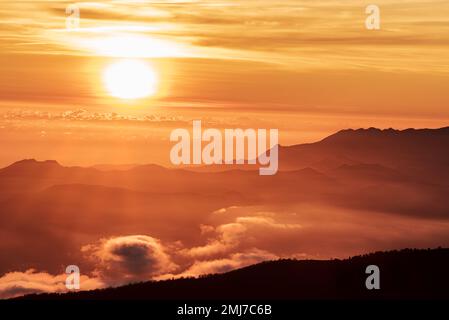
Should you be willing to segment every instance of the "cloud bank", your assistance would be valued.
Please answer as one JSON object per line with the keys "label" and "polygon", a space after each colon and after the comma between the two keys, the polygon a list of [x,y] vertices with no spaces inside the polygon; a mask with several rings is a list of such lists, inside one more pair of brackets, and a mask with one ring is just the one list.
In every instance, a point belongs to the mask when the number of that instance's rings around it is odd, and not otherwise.
{"label": "cloud bank", "polygon": [[[412,247],[434,247],[448,242],[448,221],[426,220],[409,217],[394,216],[380,213],[356,211],[336,208],[298,205],[287,208],[244,207],[232,206],[213,211],[197,227],[197,234],[176,241],[157,238],[148,234],[113,236],[99,239],[81,247],[82,265],[91,264],[91,268],[81,268],[81,291],[104,287],[116,286],[134,282],[185,277],[195,277],[207,274],[221,273],[269,260],[283,258],[316,259],[342,258],[372,251]],[[31,293],[54,292],[65,292],[65,274],[56,274],[31,269],[24,271],[10,272],[0,277],[0,298],[11,298]]]}

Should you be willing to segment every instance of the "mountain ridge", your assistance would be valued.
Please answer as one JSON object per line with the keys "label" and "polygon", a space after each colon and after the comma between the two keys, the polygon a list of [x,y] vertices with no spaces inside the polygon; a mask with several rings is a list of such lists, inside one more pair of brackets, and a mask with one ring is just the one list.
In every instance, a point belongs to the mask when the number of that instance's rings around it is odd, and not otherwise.
{"label": "mountain ridge", "polygon": [[[447,136],[449,144],[449,126],[433,129],[427,128],[419,129],[411,128],[400,130],[391,128],[385,129],[381,129],[372,127],[368,128],[350,129],[343,129],[320,140],[312,143],[308,143],[289,145],[279,145],[281,159],[283,154],[292,151],[292,155],[297,151],[314,147],[322,148],[322,146],[345,142],[349,139],[373,138],[379,139],[387,137],[388,138],[394,137],[395,139],[400,137],[413,138],[421,137],[422,138]],[[63,166],[55,160],[49,160],[39,161],[35,159],[24,159],[15,162],[7,166],[0,169],[0,174],[6,169],[10,170],[25,167],[40,167],[46,169],[51,168],[90,169],[104,172],[119,171],[125,172],[139,168],[138,170],[151,169],[166,170],[174,169],[190,171],[188,167],[173,168],[151,163],[146,164],[126,165],[125,166],[104,164],[84,167],[78,166]],[[346,158],[346,162],[357,161],[338,153],[330,154],[328,158],[323,157],[320,161],[329,160],[329,158],[338,157],[342,160]],[[305,165],[300,168],[310,167],[314,169],[314,162],[309,165]],[[229,168],[234,168],[234,166],[221,165],[220,167]],[[100,170],[104,167],[108,167],[108,170]],[[211,166],[203,166],[202,168],[213,167]],[[449,154],[448,156],[448,165],[449,163]],[[282,171],[282,163],[280,168]]]}

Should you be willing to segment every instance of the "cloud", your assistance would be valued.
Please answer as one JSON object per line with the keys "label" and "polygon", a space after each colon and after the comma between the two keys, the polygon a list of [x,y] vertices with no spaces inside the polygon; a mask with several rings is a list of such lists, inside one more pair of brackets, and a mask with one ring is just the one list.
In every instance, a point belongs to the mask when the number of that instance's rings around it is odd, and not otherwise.
{"label": "cloud", "polygon": [[233,253],[228,257],[219,259],[200,261],[195,261],[192,266],[177,276],[190,277],[194,277],[207,274],[224,273],[236,269],[255,264],[264,261],[270,260],[274,260],[279,258],[278,256],[267,251],[261,250],[255,248],[241,253]]}
{"label": "cloud", "polygon": [[[168,56],[180,56],[251,59],[269,62],[286,62],[290,68],[302,70],[309,65],[326,68],[335,64],[349,68],[376,68],[380,66],[389,70],[399,68],[410,70],[410,60],[416,70],[429,70],[429,61],[433,61],[431,67],[441,71],[445,57],[448,29],[444,25],[449,7],[447,3],[429,0],[425,5],[416,1],[379,1],[382,19],[382,33],[368,34],[364,26],[366,4],[354,0],[342,2],[331,0],[322,1],[288,0],[246,1],[238,0],[230,2],[190,1],[168,1],[155,3],[126,1],[110,3],[92,1],[78,4],[81,10],[81,30],[68,36],[64,31],[66,3],[42,2],[28,4],[24,11],[24,4],[6,3],[0,11],[0,16],[5,23],[0,30],[0,34],[5,40],[1,50],[8,52],[43,53],[99,54],[94,47],[86,51],[79,41],[73,41],[79,35],[83,40],[90,39],[94,33],[106,36],[120,32],[126,34],[145,36],[148,42],[156,36],[161,37],[173,44],[182,44],[181,53],[176,50],[170,50]],[[414,46],[407,55],[401,54],[403,47]],[[36,11],[41,16],[38,24],[34,18]],[[424,51],[429,58],[425,60],[420,59]],[[348,54],[348,45],[354,54]],[[439,11],[433,10],[437,4]],[[337,51],[342,45],[346,48]],[[241,33],[243,27],[247,32]]]}
{"label": "cloud", "polygon": [[[82,276],[81,289],[86,290],[104,286],[115,286],[138,281],[159,280],[184,277],[195,277],[207,274],[222,273],[264,261],[282,258],[317,259],[342,258],[366,252],[407,247],[431,247],[447,243],[448,222],[397,216],[381,213],[369,212],[306,204],[300,204],[285,208],[259,206],[237,207],[228,207],[219,213],[212,212],[197,224],[198,233],[185,235],[179,234],[168,242],[169,237],[165,236],[163,241],[147,234],[137,235],[124,235],[100,239],[82,247],[82,252],[86,260],[79,261],[80,265],[89,265],[91,269],[84,268],[85,276]],[[65,292],[65,275],[57,275],[29,270],[25,272],[15,272],[9,273],[0,278],[0,298],[11,297],[36,292]]]}
{"label": "cloud", "polygon": [[[293,223],[282,223],[276,222],[273,218],[265,216],[244,216],[242,217],[237,217],[234,222],[221,224],[215,228],[215,238],[209,238],[205,245],[182,250],[182,254],[195,258],[207,258],[219,256],[224,254],[228,254],[238,248],[246,247],[253,245],[258,245],[259,239],[263,239],[263,235],[272,235],[277,233],[296,232],[302,228],[301,224]],[[213,227],[202,225],[200,227],[202,235],[206,229],[209,235]]]}
{"label": "cloud", "polygon": [[[90,290],[105,287],[114,286],[139,281],[147,281],[158,276],[175,272],[179,268],[166,252],[170,250],[157,239],[146,235],[130,235],[128,236],[114,237],[106,239],[101,239],[96,243],[83,246],[80,250],[89,256],[88,260],[93,260],[96,266],[90,276],[80,274],[80,290]],[[66,292],[65,282],[67,274],[53,275],[46,272],[38,272],[32,268],[24,272],[13,272],[7,273],[0,278],[0,299],[15,297],[33,293],[56,292]]]}
{"label": "cloud", "polygon": [[[33,293],[56,292],[63,292],[67,291],[65,286],[66,274],[54,275],[44,272],[38,272],[32,268],[24,272],[13,272],[7,273],[0,278],[0,299],[11,298]],[[91,278],[82,274],[80,277],[80,290],[90,290],[104,287],[105,284],[98,278]]]}
{"label": "cloud", "polygon": [[167,253],[167,250],[158,239],[144,235],[131,235],[99,240],[97,244],[83,246],[82,251],[91,256],[97,262],[97,273],[110,284],[118,284],[135,281],[142,281],[149,280],[155,276],[175,271],[178,267]]}
{"label": "cloud", "polygon": [[16,120],[29,120],[78,121],[101,122],[120,122],[142,124],[155,123],[170,124],[174,126],[186,125],[190,125],[191,123],[177,116],[171,116],[155,114],[131,115],[119,114],[115,112],[93,112],[83,109],[68,110],[60,112],[52,112],[27,109],[13,109],[1,114],[0,113],[0,118],[7,121]]}
{"label": "cloud", "polygon": [[[215,256],[225,254],[240,244],[240,238],[244,235],[247,230],[246,226],[242,224],[238,223],[230,223],[219,226],[215,230],[216,238],[212,238],[204,245],[191,248],[185,249],[180,252],[186,256],[194,258],[201,258]],[[208,231],[210,232],[213,227],[209,225]],[[203,224],[201,227],[202,233],[205,228]]]}
{"label": "cloud", "polygon": [[[209,235],[213,236],[206,245],[190,248],[186,248],[178,242],[171,244],[163,244],[159,239],[146,235],[130,235],[101,239],[95,243],[83,246],[81,250],[88,259],[95,264],[95,268],[90,275],[81,275],[81,290],[89,290],[103,287],[116,286],[132,282],[175,278],[225,272],[267,260],[278,259],[277,255],[267,251],[256,248],[241,248],[250,227],[259,225],[271,228],[288,228],[267,217],[239,217],[232,223],[226,223],[215,227],[208,225],[199,225],[203,236]],[[55,292],[65,292],[66,274],[55,275],[31,269],[25,272],[10,272],[0,278],[0,298],[10,298],[32,293]],[[179,265],[172,260],[176,258],[183,263]]]}
{"label": "cloud", "polygon": [[299,224],[295,223],[280,223],[276,222],[273,218],[261,216],[253,216],[251,217],[240,217],[236,219],[236,222],[240,224],[241,224],[264,227],[268,228],[288,230],[296,229],[300,229],[303,227]]}

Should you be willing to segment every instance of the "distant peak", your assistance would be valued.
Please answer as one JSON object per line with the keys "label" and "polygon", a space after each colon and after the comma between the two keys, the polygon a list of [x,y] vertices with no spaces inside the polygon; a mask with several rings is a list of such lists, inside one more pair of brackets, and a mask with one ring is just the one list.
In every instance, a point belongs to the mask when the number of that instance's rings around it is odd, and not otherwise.
{"label": "distant peak", "polygon": [[13,165],[18,164],[36,163],[37,163],[37,160],[35,159],[22,159],[24,160],[15,161],[17,162],[13,163]]}
{"label": "distant peak", "polygon": [[44,160],[40,161],[35,159],[28,159],[30,160],[25,160],[23,161],[28,161],[36,163],[45,164],[55,164],[59,165],[59,163],[55,160]]}
{"label": "distant peak", "polygon": [[373,127],[368,128],[348,129],[341,130],[334,134],[322,140],[325,141],[340,139],[344,139],[358,137],[380,137],[403,136],[413,136],[417,135],[421,136],[440,135],[449,135],[449,127],[446,127],[434,129],[418,129],[410,128],[402,130],[394,129],[393,128],[381,129]]}
{"label": "distant peak", "polygon": [[347,129],[341,130],[336,133],[335,135],[344,134],[372,134],[391,133],[397,133],[401,131],[391,128],[385,129],[381,129],[373,127],[368,127],[370,128]]}
{"label": "distant peak", "polygon": [[55,160],[44,160],[46,161],[42,161],[42,163],[54,165],[56,165],[60,166],[59,162],[58,162]]}
{"label": "distant peak", "polygon": [[60,167],[61,165],[55,160],[49,160],[39,161],[35,159],[25,159],[16,162],[11,165],[11,167],[24,166],[56,166]]}

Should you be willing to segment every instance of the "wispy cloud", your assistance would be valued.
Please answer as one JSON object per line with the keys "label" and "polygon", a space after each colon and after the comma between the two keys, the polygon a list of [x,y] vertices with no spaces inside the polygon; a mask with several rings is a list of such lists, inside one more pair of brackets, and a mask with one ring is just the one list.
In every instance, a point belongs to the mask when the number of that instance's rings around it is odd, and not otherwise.
{"label": "wispy cloud", "polygon": [[[446,57],[449,37],[449,4],[444,1],[376,1],[381,9],[382,29],[375,32],[367,31],[364,26],[366,4],[351,0],[343,3],[331,0],[317,2],[285,0],[243,1],[112,1],[80,2],[81,24],[79,29],[70,31],[65,30],[65,7],[70,3],[65,1],[41,1],[22,3],[5,3],[0,12],[3,21],[1,25],[2,51],[33,53],[40,52],[91,55],[186,57],[199,57],[254,60],[278,64],[287,64],[291,68],[368,68],[447,71]],[[127,37],[133,37],[146,44],[146,48],[127,46],[129,50],[114,50],[114,44]]]}

